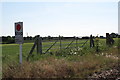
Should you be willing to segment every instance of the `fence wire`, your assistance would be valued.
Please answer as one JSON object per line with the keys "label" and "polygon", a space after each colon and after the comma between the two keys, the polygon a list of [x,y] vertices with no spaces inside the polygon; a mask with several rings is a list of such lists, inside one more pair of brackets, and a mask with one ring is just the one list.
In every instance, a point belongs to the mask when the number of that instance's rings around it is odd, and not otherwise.
{"label": "fence wire", "polygon": [[[19,44],[2,44],[2,59],[3,63],[14,62],[19,62]],[[56,51],[61,49],[65,49],[72,41],[74,42],[68,47],[71,48],[76,48],[76,40],[73,41],[73,40],[61,40],[61,46],[60,43],[59,39],[56,43],[48,52]],[[30,42],[32,43],[23,43],[22,48],[23,46],[22,52],[23,60],[26,60],[27,56],[28,56],[31,49],[34,43],[35,42]],[[52,41],[42,41],[42,50],[44,54],[51,46],[55,41],[56,40]],[[81,45],[87,40],[77,40],[77,46],[79,47],[83,46]],[[33,54],[37,54],[37,51],[36,46],[32,54],[35,55]]]}
{"label": "fence wire", "polygon": [[[63,49],[72,48],[83,47],[85,43],[86,42],[88,41],[82,40],[63,40],[59,41],[59,39],[55,44],[55,45],[51,47],[52,43],[53,44],[55,43],[53,42],[49,42],[51,41],[47,42],[46,46],[44,42],[43,44],[43,48],[42,46],[43,53],[45,53],[49,52]],[[49,47],[50,47],[52,48],[50,50]],[[48,45],[48,43],[49,43],[49,44]],[[49,49],[49,50],[48,51],[48,49]]]}

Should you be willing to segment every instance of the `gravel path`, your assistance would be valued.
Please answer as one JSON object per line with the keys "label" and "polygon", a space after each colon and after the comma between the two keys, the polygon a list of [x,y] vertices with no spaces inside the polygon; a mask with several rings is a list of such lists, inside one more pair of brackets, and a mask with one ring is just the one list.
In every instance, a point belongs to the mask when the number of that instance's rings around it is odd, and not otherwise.
{"label": "gravel path", "polygon": [[117,65],[112,68],[108,70],[103,71],[94,73],[93,75],[88,77],[90,79],[88,80],[92,80],[96,79],[94,80],[98,79],[102,80],[100,79],[111,80],[120,80],[120,64],[118,65]]}
{"label": "gravel path", "polygon": [[108,79],[116,80],[120,80],[120,71],[117,69],[112,69],[104,71],[103,71],[99,73],[95,73],[91,76],[88,78],[92,78],[89,80],[96,79],[106,79],[110,80]]}
{"label": "gravel path", "polygon": [[[93,75],[88,77],[89,79],[90,80],[95,80],[93,79],[97,80],[95,79],[99,80],[97,79],[102,80],[102,79],[109,80],[120,80],[120,64],[115,66],[112,68],[112,69],[99,72],[94,73]],[[118,56],[109,55],[106,53],[107,54],[103,53],[101,54],[104,55],[107,59],[108,57],[111,58],[118,60]],[[112,53],[111,52],[111,54],[112,54]],[[98,56],[99,56],[99,55],[98,54]]]}

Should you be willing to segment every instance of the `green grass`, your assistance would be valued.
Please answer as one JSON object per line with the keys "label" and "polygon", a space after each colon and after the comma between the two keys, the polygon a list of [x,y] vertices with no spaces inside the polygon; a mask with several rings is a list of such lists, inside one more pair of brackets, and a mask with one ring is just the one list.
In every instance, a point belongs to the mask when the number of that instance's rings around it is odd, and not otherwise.
{"label": "green grass", "polygon": [[[0,45],[1,47],[2,45],[2,53],[3,65],[5,63],[14,62],[18,62],[19,56],[19,44],[4,44]],[[27,56],[28,56],[29,53],[33,45],[33,43],[24,43],[23,46],[23,52],[22,50],[23,56],[23,61],[25,61]],[[42,43],[43,47],[43,52],[44,52],[55,42],[44,42]],[[59,50],[60,48],[60,42],[58,42],[55,44],[56,45],[52,47],[50,51],[54,52]],[[67,41],[69,40],[65,41],[62,40],[62,48],[64,48],[73,40],[71,40]],[[33,53],[35,55],[37,51],[36,52],[36,47]],[[85,42],[85,40],[80,40],[82,41],[77,41],[80,42]],[[75,47],[76,44],[75,44],[73,45],[71,46],[74,47]],[[75,43],[75,42],[76,41],[72,42]],[[65,44],[67,45],[64,45]]]}
{"label": "green grass", "polygon": [[[8,67],[4,67],[3,73],[5,74],[2,76],[6,77],[21,78],[87,78],[87,77],[95,72],[100,72],[100,71],[112,68],[116,63],[117,65],[117,60],[111,58],[107,58],[104,56],[100,55],[98,56],[94,54],[86,54],[82,56],[74,55],[71,56],[69,55],[65,57],[49,55],[50,56],[46,55],[41,55],[40,60],[32,62],[25,62],[21,65],[17,64],[13,63],[15,64],[9,64]],[[109,50],[112,51],[117,50],[115,49],[113,50]]]}
{"label": "green grass", "polygon": [[[62,40],[62,51],[60,51],[60,44],[59,40],[49,51],[50,53],[51,51],[54,55],[57,51],[57,53],[61,53],[62,52],[61,56],[62,55],[66,55],[71,52],[72,54],[72,51],[74,55],[74,51],[75,52],[79,53],[79,55],[89,54],[91,53],[95,53],[96,51],[96,47],[92,48],[90,48],[89,43],[89,41],[85,44],[83,48],[79,47],[82,46],[82,44],[79,44],[77,45],[79,48],[79,51],[76,51],[76,49],[72,49],[71,51],[71,48],[67,49],[63,49],[73,40]],[[1,47],[2,45],[2,56],[3,64],[6,63],[4,64],[11,62],[19,62],[19,45],[17,44],[4,44],[0,45]],[[29,53],[33,45],[33,43],[24,43],[23,46],[23,61],[25,61],[27,56],[28,56]],[[99,44],[99,52],[105,51],[106,49],[106,52],[109,48],[110,47],[106,46],[105,39],[100,39]],[[55,42],[44,42],[42,43],[43,47],[43,52],[44,52]],[[76,48],[76,42],[75,40],[72,45],[69,47],[73,46],[72,47]],[[78,43],[83,43],[87,40],[79,40]],[[115,39],[115,43],[114,46],[117,46],[118,44],[117,39]],[[35,47],[35,49],[33,53],[36,57],[37,52]],[[41,55],[37,58],[35,57],[36,59],[34,60],[38,60],[38,59]],[[35,59],[30,58],[33,60]],[[46,54],[49,55],[49,53]]]}
{"label": "green grass", "polygon": [[[118,54],[118,47],[120,46],[119,42],[120,40],[116,39],[114,39],[115,41],[114,45],[110,47],[105,45],[107,44],[106,43],[105,39],[100,39],[99,42],[99,50],[98,54],[96,51],[96,47],[92,48],[90,48],[89,41],[85,44],[83,48],[79,47],[77,51],[76,48],[70,49],[72,48],[59,50],[59,42],[57,42],[55,46],[50,51],[50,53],[40,55],[36,53],[36,49],[33,53],[35,55],[30,56],[30,62],[26,62],[26,58],[30,50],[33,45],[33,43],[24,43],[23,46],[23,65],[24,69],[19,67],[19,46],[18,44],[6,44],[0,45],[1,47],[2,45],[2,53],[3,67],[7,69],[3,69],[4,74],[5,72],[4,77],[9,77],[13,75],[15,76],[13,77],[24,77],[29,76],[27,77],[32,77],[31,75],[33,75],[33,77],[53,77],[68,77],[66,78],[73,77],[79,77],[83,78],[88,76],[95,72],[101,71],[102,70],[109,69],[113,66],[118,63],[118,60],[111,58],[106,58],[105,55],[100,55],[103,53],[107,53],[108,55],[112,53],[112,56],[117,56]],[[43,42],[43,47],[44,45],[45,50],[49,48],[54,42]],[[71,42],[72,40],[68,41],[62,41],[62,44],[67,44]],[[15,73],[19,72],[22,71],[25,73],[21,73],[17,74]],[[87,40],[82,40],[78,43],[84,42]],[[66,45],[62,45],[62,47],[66,48]],[[8,70],[9,67],[13,67],[12,69]],[[74,44],[73,47],[76,47],[76,44]],[[81,44],[80,44],[77,46],[81,46]],[[34,71],[38,71],[38,73],[37,73]],[[75,40],[74,43],[76,43]],[[56,50],[54,49],[55,47],[56,49]],[[51,73],[51,74],[48,73],[52,72]],[[43,72],[40,71],[42,70]],[[27,74],[25,75],[22,74]],[[50,46],[47,46],[48,45]],[[56,69],[57,68],[59,69]],[[63,72],[60,72],[61,71]],[[10,74],[11,73],[13,74]]]}

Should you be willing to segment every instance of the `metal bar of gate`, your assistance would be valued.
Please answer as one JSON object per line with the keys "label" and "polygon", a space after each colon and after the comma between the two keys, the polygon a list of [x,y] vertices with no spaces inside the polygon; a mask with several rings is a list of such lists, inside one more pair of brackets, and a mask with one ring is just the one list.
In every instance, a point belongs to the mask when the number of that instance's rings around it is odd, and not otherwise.
{"label": "metal bar of gate", "polygon": [[72,44],[74,40],[69,44],[68,45],[66,48],[66,49]]}
{"label": "metal bar of gate", "polygon": [[31,49],[27,58],[27,62],[29,59],[29,58],[33,51],[36,45],[37,41],[37,40],[36,38],[33,46]]}
{"label": "metal bar of gate", "polygon": [[82,47],[86,44],[89,39],[87,40],[86,41],[81,47]]}
{"label": "metal bar of gate", "polygon": [[58,40],[54,42],[56,43],[54,43],[49,47],[51,48],[48,48],[46,52],[44,54],[48,52],[57,42]]}

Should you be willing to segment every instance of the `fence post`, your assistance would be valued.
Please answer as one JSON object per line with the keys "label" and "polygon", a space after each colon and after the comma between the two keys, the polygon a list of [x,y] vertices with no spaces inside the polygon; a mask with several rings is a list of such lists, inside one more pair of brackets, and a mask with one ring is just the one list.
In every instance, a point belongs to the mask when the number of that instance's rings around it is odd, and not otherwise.
{"label": "fence post", "polygon": [[27,58],[27,62],[28,61],[30,56],[35,48],[35,47],[37,44],[37,39],[36,37],[33,47],[31,49]]}
{"label": "fence post", "polygon": [[109,45],[109,33],[106,33],[106,44]]}
{"label": "fence post", "polygon": [[38,38],[40,39],[40,52],[42,55],[42,37]]}
{"label": "fence post", "polygon": [[37,48],[37,54],[40,53],[40,43],[39,43],[40,41],[39,37],[41,36],[37,35],[36,39],[37,37],[37,45],[36,50]]}
{"label": "fence post", "polygon": [[37,35],[37,53],[41,53],[42,55],[42,40],[40,36],[41,35]]}
{"label": "fence post", "polygon": [[62,47],[61,40],[61,36],[59,34],[60,46],[60,51]]}
{"label": "fence post", "polygon": [[109,45],[109,46],[114,44],[114,40],[113,39],[108,32],[107,34],[106,32],[106,44]]}
{"label": "fence post", "polygon": [[90,48],[94,47],[94,41],[92,35],[90,35]]}
{"label": "fence post", "polygon": [[76,50],[78,50],[78,46],[77,37],[75,37],[76,41]]}

